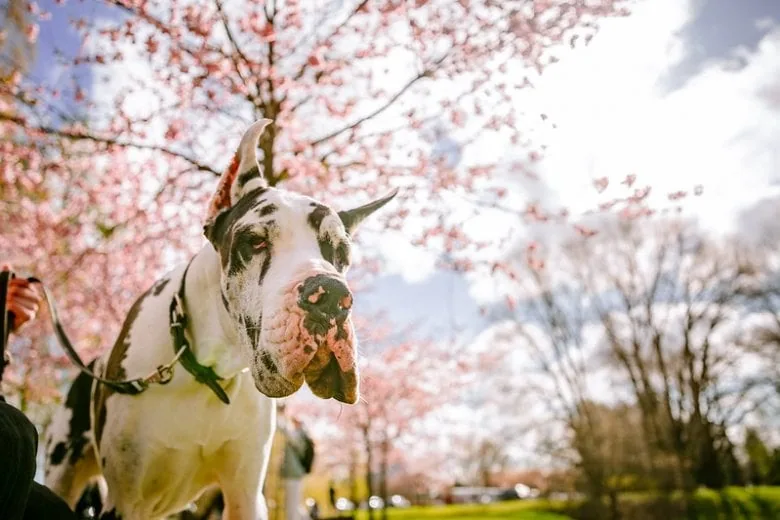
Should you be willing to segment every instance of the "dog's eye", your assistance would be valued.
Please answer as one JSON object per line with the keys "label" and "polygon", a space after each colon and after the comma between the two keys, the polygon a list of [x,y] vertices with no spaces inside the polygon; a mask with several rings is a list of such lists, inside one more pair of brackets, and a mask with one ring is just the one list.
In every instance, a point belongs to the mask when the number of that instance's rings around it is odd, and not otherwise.
{"label": "dog's eye", "polygon": [[268,249],[268,241],[266,237],[262,236],[253,236],[250,241],[250,246],[254,252],[262,252]]}
{"label": "dog's eye", "polygon": [[244,260],[244,261],[248,261],[253,255],[266,252],[269,246],[269,242],[266,236],[253,233],[243,233],[238,238],[237,245],[239,253]]}

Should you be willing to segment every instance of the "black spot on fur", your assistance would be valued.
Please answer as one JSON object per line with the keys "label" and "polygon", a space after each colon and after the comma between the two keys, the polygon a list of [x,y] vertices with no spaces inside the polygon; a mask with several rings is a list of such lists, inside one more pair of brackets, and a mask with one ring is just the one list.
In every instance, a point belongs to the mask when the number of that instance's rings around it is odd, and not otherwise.
{"label": "black spot on fur", "polygon": [[[71,417],[68,426],[68,430],[66,439],[57,443],[52,451],[47,448],[49,455],[49,461],[51,465],[58,465],[62,463],[67,455],[70,464],[74,464],[80,459],[89,443],[88,435],[90,427],[90,408],[92,380],[86,374],[80,373],[75,379],[68,392],[64,406],[71,411]],[[94,371],[95,359],[87,365],[90,369]]]}
{"label": "black spot on fur", "polygon": [[230,306],[228,301],[225,295],[223,290],[220,291],[222,303],[226,310],[230,311]]}
{"label": "black spot on fur", "polygon": [[332,210],[326,206],[314,202],[310,204],[315,208],[311,212],[307,218],[308,222],[315,232],[319,233],[322,222],[328,215],[332,214]]}
{"label": "black spot on fur", "polygon": [[341,272],[349,265],[350,261],[349,249],[349,244],[345,242],[341,242],[338,246],[335,251],[333,260],[332,265]]}
{"label": "black spot on fur", "polygon": [[272,373],[276,373],[277,369],[276,365],[271,357],[270,352],[264,351],[261,356],[261,361],[268,371]]}
{"label": "black spot on fur", "polygon": [[271,256],[271,250],[269,245],[268,252],[265,254],[261,268],[259,280],[258,284],[262,285],[265,277],[270,268],[272,254]]}
{"label": "black spot on fur", "polygon": [[66,456],[68,451],[67,446],[65,442],[58,442],[54,449],[51,453],[49,461],[51,465],[55,466],[61,464]]}
{"label": "black spot on fur", "polygon": [[250,316],[243,316],[243,321],[246,332],[252,344],[253,349],[257,348],[259,344],[262,322],[262,316],[257,320]]}
{"label": "black spot on fur", "polygon": [[[228,273],[232,276],[237,274],[244,270],[248,264],[256,255],[261,254],[265,256],[265,262],[270,261],[271,241],[267,236],[261,235],[251,228],[245,228],[234,231],[231,248]],[[257,248],[260,243],[264,244],[263,248],[260,252]]]}
{"label": "black spot on fur", "polygon": [[317,239],[321,255],[326,261],[330,263],[339,271],[343,271],[349,263],[349,249],[348,244],[341,242],[334,244],[330,236],[320,234],[320,228],[323,220],[329,215],[333,214],[332,210],[324,205],[313,202],[311,204],[314,208],[307,218],[309,224],[318,235]]}
{"label": "black spot on fur", "polygon": [[239,190],[244,187],[246,183],[255,178],[259,178],[261,175],[258,167],[254,165],[254,167],[239,175],[236,181]]}
{"label": "black spot on fur", "polygon": [[331,241],[328,237],[323,237],[319,236],[318,239],[318,243],[321,255],[328,262],[334,265],[334,249],[333,245]]}
{"label": "black spot on fur", "polygon": [[[263,203],[264,199],[259,198],[270,188],[257,188],[244,195],[236,204],[229,208],[220,212],[204,226],[204,233],[216,250],[224,255],[229,251],[229,244],[225,242],[230,239],[230,231],[235,223],[249,211]],[[227,263],[227,259],[223,257],[223,264]]]}
{"label": "black spot on fur", "polygon": [[272,204],[268,204],[258,209],[257,212],[260,217],[264,217],[273,214],[278,208],[276,205]]}
{"label": "black spot on fur", "polygon": [[[127,355],[127,351],[130,345],[128,335],[139,312],[143,301],[151,291],[147,291],[138,298],[129,311],[109,357],[103,373],[104,378],[122,381],[127,377],[122,363]],[[97,385],[95,395],[92,401],[96,423],[94,431],[96,441],[99,447],[102,438],[102,434],[107,418],[106,400],[115,392],[105,385]]]}
{"label": "black spot on fur", "polygon": [[[91,399],[92,379],[84,373],[80,373],[77,377],[67,396],[65,406],[72,411],[70,422],[69,442],[71,451],[69,461],[73,465],[81,456],[84,449],[88,444],[88,439],[87,435],[90,428],[90,415],[89,404]],[[88,368],[94,371],[95,359],[89,363]]]}
{"label": "black spot on fur", "polygon": [[153,286],[152,293],[154,296],[158,296],[165,288],[170,281],[170,279],[168,278],[164,278],[160,280]]}
{"label": "black spot on fur", "polygon": [[[228,272],[233,275],[241,271],[252,256],[251,245],[246,243],[242,246],[240,240],[248,238],[243,232],[252,233],[251,230],[238,230],[234,229],[236,223],[245,215],[256,208],[264,201],[261,197],[269,188],[257,188],[244,195],[238,202],[230,208],[221,212],[204,226],[204,233],[220,255],[223,268],[228,268]],[[242,248],[244,249],[243,254],[237,254]],[[250,246],[250,250],[245,249]]]}

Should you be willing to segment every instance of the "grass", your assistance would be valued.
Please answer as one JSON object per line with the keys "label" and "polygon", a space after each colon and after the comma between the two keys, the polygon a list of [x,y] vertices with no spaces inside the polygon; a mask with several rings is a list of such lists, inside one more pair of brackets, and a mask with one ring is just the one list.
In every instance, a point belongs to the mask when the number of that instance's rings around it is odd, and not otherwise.
{"label": "grass", "polygon": [[[469,520],[492,519],[521,520],[570,520],[572,516],[566,516],[563,512],[567,507],[566,503],[542,500],[526,500],[505,502],[483,505],[462,505],[418,507],[403,509],[389,509],[388,520],[449,520]],[[720,491],[704,489],[698,491],[693,499],[697,519],[706,520],[769,520],[780,519],[780,487],[758,487],[754,488],[730,488]],[[624,520],[643,519],[648,518],[652,519],[675,520],[683,518],[674,506],[667,508],[661,507],[647,494],[631,494],[621,498],[621,508]],[[357,516],[357,520],[368,520],[368,515],[363,511]],[[375,515],[376,520],[382,517],[378,511]]]}
{"label": "grass", "polygon": [[[440,519],[467,520],[495,519],[540,520],[567,520],[571,518],[548,510],[555,509],[555,505],[546,501],[536,500],[527,501],[513,501],[482,505],[477,504],[423,507],[415,507],[403,509],[390,509],[387,516],[391,520],[411,520],[415,519],[426,520]],[[367,520],[368,516],[365,511],[357,516],[357,520]],[[379,519],[380,515],[376,514],[375,519]]]}
{"label": "grass", "polygon": [[717,520],[736,520],[771,519],[780,518],[780,487],[757,487],[755,488],[728,488],[722,491],[706,490],[698,490],[694,502],[698,518]]}

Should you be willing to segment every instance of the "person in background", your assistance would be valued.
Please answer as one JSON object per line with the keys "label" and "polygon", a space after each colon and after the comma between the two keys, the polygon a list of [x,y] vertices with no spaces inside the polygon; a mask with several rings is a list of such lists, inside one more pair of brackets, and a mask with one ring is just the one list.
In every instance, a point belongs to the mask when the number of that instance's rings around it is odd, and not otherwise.
{"label": "person in background", "polygon": [[329,481],[329,501],[332,511],[335,512],[337,511],[336,506],[336,492],[334,482],[332,478]]}
{"label": "person in background", "polygon": [[[50,490],[34,481],[38,440],[38,434],[36,428],[22,412],[6,402],[0,393],[0,520],[76,520],[76,515],[72,512],[64,501]],[[5,307],[0,312],[12,312],[14,316],[13,328],[10,332],[16,332],[27,323],[35,318],[41,301],[41,296],[36,287],[23,278],[10,279]],[[10,266],[4,265],[1,271],[11,271]]]}
{"label": "person in background", "polygon": [[281,476],[285,484],[285,508],[287,520],[302,520],[301,508],[302,504],[303,478],[310,472],[313,461],[313,443],[304,428],[302,423],[298,418],[285,413],[282,407],[279,422],[279,428],[284,437],[285,442],[283,460],[281,467]]}

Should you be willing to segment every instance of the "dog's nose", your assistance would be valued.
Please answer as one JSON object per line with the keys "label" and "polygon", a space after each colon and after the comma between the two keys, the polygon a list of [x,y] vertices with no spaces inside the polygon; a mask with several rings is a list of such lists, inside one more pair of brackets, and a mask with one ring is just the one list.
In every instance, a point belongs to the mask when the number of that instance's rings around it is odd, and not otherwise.
{"label": "dog's nose", "polygon": [[348,288],[341,280],[325,275],[318,275],[305,279],[300,289],[299,304],[303,309],[317,317],[328,321],[332,318],[338,318],[347,314],[352,305],[352,295]]}

